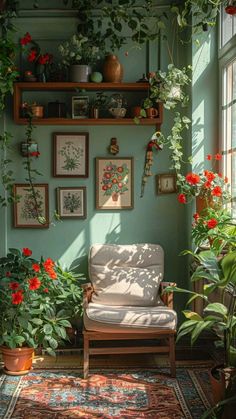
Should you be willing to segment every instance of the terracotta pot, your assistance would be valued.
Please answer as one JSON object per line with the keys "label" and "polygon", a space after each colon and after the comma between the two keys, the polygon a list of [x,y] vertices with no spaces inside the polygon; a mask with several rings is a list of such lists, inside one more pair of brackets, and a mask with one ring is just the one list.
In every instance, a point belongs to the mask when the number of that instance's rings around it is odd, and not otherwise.
{"label": "terracotta pot", "polygon": [[207,208],[210,207],[212,207],[213,203],[212,199],[210,198],[203,197],[199,196],[196,196],[196,212],[200,214]]}
{"label": "terracotta pot", "polygon": [[225,381],[225,377],[222,373],[223,366],[217,366],[211,369],[210,379],[212,388],[212,392],[213,396],[214,404],[216,404],[222,400],[223,400],[225,393],[225,388],[226,384]]}
{"label": "terracotta pot", "polygon": [[25,347],[12,349],[2,346],[1,349],[4,365],[4,371],[6,374],[13,375],[22,375],[28,372],[31,368],[34,355],[34,349],[32,348]]}
{"label": "terracotta pot", "polygon": [[105,82],[109,82],[116,83],[121,82],[123,77],[123,67],[121,63],[119,61],[117,56],[112,54],[107,56],[106,55],[105,61],[103,67],[103,77]]}

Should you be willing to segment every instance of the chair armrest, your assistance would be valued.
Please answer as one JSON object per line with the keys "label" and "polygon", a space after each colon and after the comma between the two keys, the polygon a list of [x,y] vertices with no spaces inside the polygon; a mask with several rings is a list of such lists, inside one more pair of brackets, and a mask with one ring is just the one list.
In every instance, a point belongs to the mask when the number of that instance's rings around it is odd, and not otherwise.
{"label": "chair armrest", "polygon": [[173,282],[161,282],[160,285],[160,296],[163,302],[168,308],[173,309],[173,295],[174,295],[173,291],[167,291],[166,288],[169,287],[173,287],[177,285]]}
{"label": "chair armrest", "polygon": [[86,309],[88,305],[88,304],[91,300],[92,294],[94,291],[93,285],[90,283],[84,283],[86,284],[81,284],[81,286],[83,290],[83,308]]}

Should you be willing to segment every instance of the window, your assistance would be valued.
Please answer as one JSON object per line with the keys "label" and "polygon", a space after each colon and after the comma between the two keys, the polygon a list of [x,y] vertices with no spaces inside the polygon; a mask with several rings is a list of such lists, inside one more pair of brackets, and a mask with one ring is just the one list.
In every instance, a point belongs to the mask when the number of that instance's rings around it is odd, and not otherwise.
{"label": "window", "polygon": [[223,67],[223,81],[222,114],[222,128],[223,150],[223,170],[224,174],[228,177],[231,187],[232,205],[232,209],[233,217],[236,217],[236,56],[234,60],[233,60]]}
{"label": "window", "polygon": [[228,177],[231,188],[232,203],[231,207],[232,211],[232,216],[236,219],[236,16],[233,16],[226,13],[223,5],[221,10],[220,31],[220,44],[219,59],[221,79],[221,104],[222,108],[221,123],[221,144],[220,148],[223,150],[222,169],[223,174]]}
{"label": "window", "polygon": [[225,14],[224,7],[222,7],[221,12],[221,49],[236,33],[236,16],[232,16],[226,13]]}

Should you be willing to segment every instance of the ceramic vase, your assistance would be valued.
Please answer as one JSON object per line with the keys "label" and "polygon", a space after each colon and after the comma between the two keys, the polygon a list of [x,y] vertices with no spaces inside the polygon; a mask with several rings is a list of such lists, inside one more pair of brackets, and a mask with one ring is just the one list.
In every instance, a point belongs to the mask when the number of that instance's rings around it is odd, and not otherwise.
{"label": "ceramic vase", "polygon": [[75,65],[71,65],[69,74],[69,78],[71,82],[87,82],[89,81],[89,77],[91,73],[91,67],[88,65],[77,64]]}
{"label": "ceramic vase", "polygon": [[103,77],[105,82],[109,82],[116,83],[122,82],[123,74],[123,67],[121,63],[119,61],[117,56],[112,54],[107,56],[106,56],[103,67]]}

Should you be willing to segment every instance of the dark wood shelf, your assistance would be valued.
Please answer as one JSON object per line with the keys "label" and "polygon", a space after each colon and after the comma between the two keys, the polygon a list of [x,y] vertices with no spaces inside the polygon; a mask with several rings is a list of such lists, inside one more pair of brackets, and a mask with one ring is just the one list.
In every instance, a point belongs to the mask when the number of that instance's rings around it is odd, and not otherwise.
{"label": "dark wood shelf", "polygon": [[[27,119],[21,117],[20,113],[21,111],[22,97],[23,91],[75,91],[78,89],[82,89],[92,91],[129,91],[133,92],[148,91],[149,83],[135,82],[137,83],[85,83],[63,82],[16,82],[14,85],[14,121],[18,124],[27,124]],[[133,118],[102,118],[94,119],[90,118],[84,119],[58,118],[34,118],[33,123],[36,125],[135,125]],[[141,125],[156,125],[156,129],[159,130],[163,119],[163,108],[162,104],[159,104],[159,116],[156,118],[144,118],[140,119]]]}

